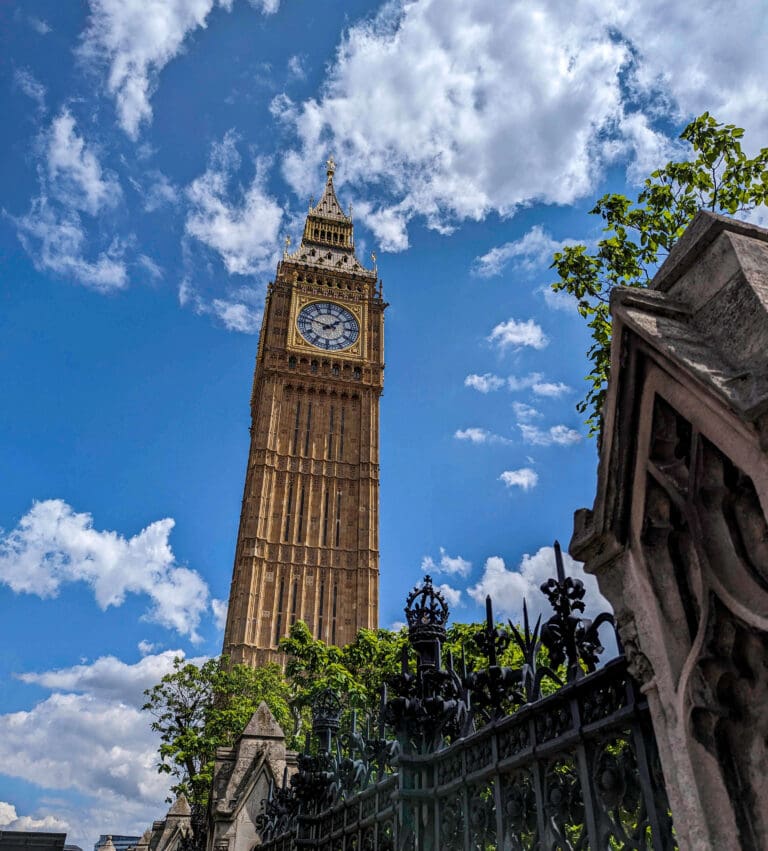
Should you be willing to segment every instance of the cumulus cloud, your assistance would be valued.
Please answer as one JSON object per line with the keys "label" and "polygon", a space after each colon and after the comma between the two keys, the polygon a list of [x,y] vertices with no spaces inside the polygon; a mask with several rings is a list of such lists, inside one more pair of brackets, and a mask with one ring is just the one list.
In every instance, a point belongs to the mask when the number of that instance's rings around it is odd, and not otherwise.
{"label": "cumulus cloud", "polygon": [[[173,659],[185,655],[182,650],[168,650],[156,655],[150,655],[153,646],[142,642],[148,651],[139,662],[129,664],[111,655],[98,658],[92,663],[41,672],[20,673],[17,678],[28,684],[36,684],[52,691],[90,695],[94,699],[114,702],[140,708],[144,701],[143,693],[160,681],[163,676],[173,670]],[[196,664],[205,661],[202,657],[188,660]]]}
{"label": "cumulus cloud", "polygon": [[572,392],[572,388],[562,382],[537,382],[532,385],[532,389],[535,395],[553,398],[558,398],[563,395]]}
{"label": "cumulus cloud", "polygon": [[512,442],[508,439],[484,429],[476,427],[469,427],[471,428],[457,430],[454,434],[455,438],[462,441],[467,441],[474,444],[487,444],[491,443],[498,444],[504,444]]}
{"label": "cumulus cloud", "polygon": [[0,716],[0,752],[3,762],[3,774],[23,779],[49,789],[77,789],[86,793],[102,788],[123,799],[158,803],[167,789],[167,781],[157,777],[154,767],[156,759],[156,742],[145,717],[137,708],[99,701],[87,695],[55,694],[29,710]]}
{"label": "cumulus cloud", "polygon": [[493,328],[487,341],[497,346],[500,351],[504,351],[510,348],[517,348],[525,346],[539,350],[544,348],[548,345],[549,341],[539,325],[532,319],[525,321],[519,321],[511,318],[507,321],[500,323]]}
{"label": "cumulus cloud", "polygon": [[[498,3],[487,0],[395,0],[384,5],[378,16],[353,25],[345,34],[320,94],[295,106],[290,117],[300,142],[284,159],[285,175],[302,196],[312,191],[316,166],[333,150],[339,158],[345,180],[362,188],[371,205],[368,214],[383,246],[396,251],[408,246],[407,223],[416,215],[442,231],[465,219],[479,220],[492,211],[506,217],[532,202],[568,204],[593,192],[596,181],[619,153],[630,163],[630,177],[666,159],[673,145],[657,127],[659,106],[679,120],[706,110],[754,131],[756,141],[768,135],[768,117],[763,106],[768,58],[760,48],[768,26],[761,6],[749,0],[718,0],[677,13],[661,0],[590,0],[564,8],[560,0],[543,0],[537,4]],[[477,267],[493,275],[515,250],[502,246]],[[735,21],[726,34],[713,21]]]}
{"label": "cumulus cloud", "polygon": [[220,142],[214,143],[206,172],[191,183],[186,192],[190,204],[185,227],[186,233],[218,253],[229,274],[247,275],[273,268],[279,233],[283,218],[282,208],[265,191],[267,161],[259,158],[255,163],[255,177],[246,189],[235,188],[232,193],[230,185],[242,162],[237,151],[237,136],[230,130]]}
{"label": "cumulus cloud", "polygon": [[541,373],[531,373],[526,376],[519,377],[513,376],[508,377],[507,382],[510,391],[518,391],[530,388],[535,384],[541,381],[543,377]]}
{"label": "cumulus cloud", "polygon": [[223,631],[225,629],[228,610],[228,601],[226,600],[212,599],[211,604],[215,623],[217,628]]}
{"label": "cumulus cloud", "polygon": [[435,587],[441,593],[449,607],[452,609],[461,606],[462,591],[444,583]]}
{"label": "cumulus cloud", "polygon": [[472,374],[467,375],[464,381],[464,385],[485,394],[498,389],[506,384],[506,380],[491,373],[486,373],[482,375]]}
{"label": "cumulus cloud", "polygon": [[578,310],[578,303],[576,298],[569,293],[562,291],[555,291],[549,286],[542,286],[535,291],[543,296],[545,303],[549,309],[568,313],[577,314]]}
{"label": "cumulus cloud", "polygon": [[218,317],[228,330],[251,334],[257,332],[261,318],[261,311],[241,302],[234,302],[223,299],[214,299],[211,303],[211,312]]}
{"label": "cumulus cloud", "polygon": [[[468,594],[477,604],[484,604],[486,595],[492,596],[495,612],[501,617],[506,617],[518,624],[522,619],[522,602],[526,599],[529,613],[535,619],[541,613],[545,619],[551,615],[551,609],[548,602],[540,590],[540,585],[556,574],[556,566],[554,548],[550,546],[543,546],[534,555],[525,554],[516,569],[508,569],[502,557],[494,556],[488,558],[484,566],[482,577],[477,584],[467,589]],[[603,611],[612,611],[609,602],[600,594],[596,579],[584,572],[582,563],[574,561],[567,553],[563,553],[563,561],[566,574],[582,581],[586,589],[586,616],[592,618]],[[606,634],[601,634],[604,641],[608,641],[610,628],[605,626]]]}
{"label": "cumulus cloud", "polygon": [[473,267],[473,273],[480,277],[491,277],[499,275],[510,262],[514,261],[515,265],[527,271],[532,271],[540,267],[547,268],[552,262],[553,254],[565,245],[575,244],[574,240],[556,240],[540,225],[536,225],[520,239],[493,248],[485,254],[476,258]]}
{"label": "cumulus cloud", "polygon": [[94,528],[92,515],[85,513],[76,513],[65,501],[53,499],[34,503],[15,529],[0,538],[0,581],[18,593],[31,593],[43,598],[55,597],[64,583],[83,582],[90,587],[100,609],[122,605],[127,594],[144,594],[152,601],[145,618],[197,640],[196,628],[208,606],[208,587],[198,573],[177,564],[168,539],[175,522],[169,518],[153,522],[130,539],[112,531],[100,531]]}
{"label": "cumulus cloud", "polygon": [[[150,121],[152,116],[151,97],[157,85],[159,73],[181,50],[188,35],[197,29],[206,27],[209,15],[215,5],[230,10],[234,0],[176,0],[170,3],[165,0],[89,0],[90,14],[82,39],[80,54],[87,61],[107,69],[107,90],[115,98],[119,123],[131,139],[138,138],[141,125]],[[266,14],[276,12],[280,0],[251,0],[251,5]]]}
{"label": "cumulus cloud", "polygon": [[0,801],[0,828],[11,831],[39,831],[66,832],[69,828],[69,823],[55,816],[47,815],[40,818],[28,815],[18,816],[15,806],[9,803]]}
{"label": "cumulus cloud", "polygon": [[146,655],[151,653],[158,649],[158,645],[155,644],[146,640],[142,640],[137,644],[138,649],[142,656],[146,656]]}
{"label": "cumulus cloud", "polygon": [[81,218],[76,210],[62,210],[52,205],[45,195],[33,199],[29,213],[21,217],[8,217],[16,225],[18,237],[38,270],[47,271],[103,293],[125,288],[128,283],[127,267],[124,259],[125,243],[115,238],[106,250],[98,253],[91,260],[86,257],[87,237]]}
{"label": "cumulus cloud", "polygon": [[502,472],[499,478],[508,488],[518,487],[524,491],[527,491],[533,488],[538,484],[539,476],[532,468],[521,468],[520,469],[507,471]]}
{"label": "cumulus cloud", "polygon": [[512,406],[513,410],[518,421],[526,422],[538,418],[542,416],[538,410],[532,406],[525,403],[516,401]]}
{"label": "cumulus cloud", "polygon": [[114,174],[103,169],[95,152],[77,132],[75,119],[65,108],[52,122],[47,135],[46,161],[49,181],[53,191],[66,205],[96,215],[102,208],[115,206],[121,194],[120,186]]}
{"label": "cumulus cloud", "polygon": [[426,572],[441,573],[466,577],[471,570],[471,563],[460,556],[450,556],[443,547],[439,547],[440,557],[439,561],[435,561],[431,556],[424,556],[421,565],[422,570]]}
{"label": "cumulus cloud", "polygon": [[581,434],[577,431],[564,425],[556,425],[546,429],[541,429],[536,426],[522,422],[517,424],[521,432],[524,442],[532,445],[545,446],[553,445],[568,446],[579,442],[582,438]]}
{"label": "cumulus cloud", "polygon": [[[0,757],[5,775],[27,781],[57,794],[48,794],[35,817],[23,816],[14,824],[15,807],[0,803],[0,826],[9,829],[67,829],[68,840],[84,847],[110,823],[123,825],[125,832],[140,834],[153,819],[163,814],[169,781],[156,770],[158,739],[140,708],[144,700],[142,692],[172,670],[173,658],[181,651],[169,651],[154,657],[148,656],[133,665],[107,655],[90,664],[21,675],[21,679],[54,691],[31,709],[0,715]],[[190,660],[200,665],[205,659]]]}
{"label": "cumulus cloud", "polygon": [[230,298],[220,298],[206,299],[197,291],[188,278],[184,278],[179,287],[178,294],[180,306],[190,305],[198,315],[207,315],[215,317],[227,330],[243,333],[253,334],[258,331],[262,315],[263,290],[257,288],[241,287],[235,290]]}
{"label": "cumulus cloud", "polygon": [[[547,3],[534,9],[521,4],[425,0],[419,3],[388,3],[378,17],[351,27],[341,45],[321,98],[308,100],[297,110],[295,125],[303,146],[286,157],[285,174],[299,191],[308,191],[316,161],[332,146],[346,166],[345,179],[385,183],[399,201],[377,205],[378,215],[395,208],[398,221],[404,224],[415,215],[424,216],[430,226],[444,228],[460,218],[480,219],[492,209],[506,215],[531,199],[566,204],[590,189],[594,176],[589,153],[598,130],[621,113],[617,75],[630,57],[626,46],[611,40],[591,15],[573,13],[574,23],[564,28],[559,4]],[[570,127],[567,135],[553,128]]]}

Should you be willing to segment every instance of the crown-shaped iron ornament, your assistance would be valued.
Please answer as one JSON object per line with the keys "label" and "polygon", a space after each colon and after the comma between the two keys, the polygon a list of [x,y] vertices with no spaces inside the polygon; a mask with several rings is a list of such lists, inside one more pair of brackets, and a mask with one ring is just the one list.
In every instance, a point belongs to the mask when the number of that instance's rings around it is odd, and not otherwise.
{"label": "crown-shaped iron ornament", "polygon": [[449,607],[440,591],[434,587],[430,576],[426,575],[422,584],[414,586],[407,598],[404,610],[410,633],[417,629],[430,628],[442,630],[443,634],[449,615]]}
{"label": "crown-shaped iron ornament", "polygon": [[339,730],[342,712],[342,704],[338,695],[331,688],[326,688],[317,694],[314,700],[312,708],[312,731],[318,737],[321,750],[330,751],[331,735]]}

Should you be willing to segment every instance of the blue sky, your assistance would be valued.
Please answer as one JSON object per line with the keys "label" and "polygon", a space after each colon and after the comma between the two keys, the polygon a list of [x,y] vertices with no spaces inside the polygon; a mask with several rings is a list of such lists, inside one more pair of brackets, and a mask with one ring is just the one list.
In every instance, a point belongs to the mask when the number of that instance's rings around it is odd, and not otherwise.
{"label": "blue sky", "polygon": [[175,652],[201,658],[219,652],[247,451],[250,385],[263,297],[287,234],[298,239],[309,199],[323,188],[325,158],[334,153],[339,199],[353,206],[359,257],[375,250],[387,300],[385,393],[382,399],[381,625],[400,621],[405,594],[427,566],[444,585],[456,619],[477,619],[486,591],[509,617],[553,568],[551,541],[570,539],[572,511],[592,503],[597,453],[574,408],[583,391],[588,337],[570,302],[547,293],[550,256],[565,240],[594,241],[600,226],[587,214],[597,194],[633,190],[644,174],[681,151],[675,138],[688,119],[705,110],[747,129],[747,149],[768,140],[765,98],[767,17],[762,4],[741,0],[688,4],[650,0],[514,3],[480,0],[297,3],[293,0],[31,0],[0,5],[1,186],[0,417],[0,828],[67,828],[71,841],[88,844],[101,832],[139,832],[162,813],[166,784],[154,771],[154,742],[140,710],[141,692],[165,673]]}

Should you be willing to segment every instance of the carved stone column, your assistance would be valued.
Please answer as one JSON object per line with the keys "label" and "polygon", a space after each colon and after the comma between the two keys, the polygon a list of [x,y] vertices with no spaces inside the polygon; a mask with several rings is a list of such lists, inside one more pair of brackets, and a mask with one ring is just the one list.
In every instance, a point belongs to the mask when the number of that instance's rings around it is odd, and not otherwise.
{"label": "carved stone column", "polygon": [[594,508],[577,512],[570,552],[597,576],[602,593],[611,601],[632,672],[648,695],[679,844],[682,849],[768,849],[768,452],[768,231],[701,211],[646,290],[620,289],[612,297],[613,330],[612,359]]}

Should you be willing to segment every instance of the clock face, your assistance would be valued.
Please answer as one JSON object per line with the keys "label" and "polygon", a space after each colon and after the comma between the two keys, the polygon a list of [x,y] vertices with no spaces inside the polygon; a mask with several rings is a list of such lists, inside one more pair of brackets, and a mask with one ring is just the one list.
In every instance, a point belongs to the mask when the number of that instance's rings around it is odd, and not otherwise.
{"label": "clock face", "polygon": [[343,307],[332,302],[314,302],[302,308],[297,319],[297,327],[302,337],[312,345],[327,351],[335,351],[347,348],[357,341],[359,334],[359,325],[352,313]]}

